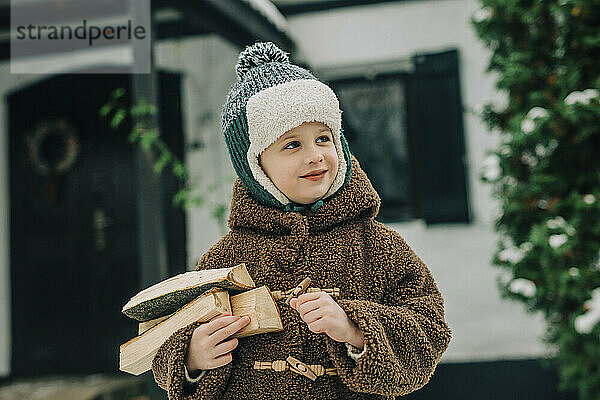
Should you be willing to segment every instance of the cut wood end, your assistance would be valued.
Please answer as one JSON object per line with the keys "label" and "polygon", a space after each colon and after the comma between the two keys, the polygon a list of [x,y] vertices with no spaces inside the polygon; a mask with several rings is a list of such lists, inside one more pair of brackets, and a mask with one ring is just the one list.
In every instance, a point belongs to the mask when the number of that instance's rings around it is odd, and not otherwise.
{"label": "cut wood end", "polygon": [[230,297],[232,310],[234,315],[246,315],[250,317],[250,322],[233,336],[240,338],[263,333],[275,332],[283,330],[279,309],[269,289],[265,285],[261,287]]}
{"label": "cut wood end", "polygon": [[[203,285],[211,285],[218,286],[226,285],[229,290],[243,290],[255,288],[255,284],[248,272],[244,262],[231,267],[188,271],[157,283],[141,291],[131,298],[122,308],[122,313],[131,318],[143,322],[146,318],[135,316],[138,311],[130,312],[143,304],[155,302],[167,294],[179,293],[183,294]],[[158,315],[152,315],[149,319],[153,319]]]}

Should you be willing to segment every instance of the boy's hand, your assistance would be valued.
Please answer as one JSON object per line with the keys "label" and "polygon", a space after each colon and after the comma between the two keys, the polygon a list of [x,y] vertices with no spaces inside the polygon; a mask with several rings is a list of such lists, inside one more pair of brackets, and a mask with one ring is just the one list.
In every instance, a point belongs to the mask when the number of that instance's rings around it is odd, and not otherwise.
{"label": "boy's hand", "polygon": [[330,295],[324,292],[316,292],[312,293],[306,293],[290,300],[290,306],[297,311],[298,311],[303,321],[307,323],[310,331],[314,333],[324,333],[332,339],[339,342],[346,342],[351,344],[358,349],[363,349],[364,343],[364,335],[356,325],[348,317],[344,311]]}
{"label": "boy's hand", "polygon": [[190,371],[214,369],[226,365],[232,361],[232,356],[231,351],[237,347],[238,343],[238,338],[233,338],[229,340],[225,340],[246,326],[250,320],[248,316],[241,317],[224,314],[220,314],[212,319],[208,322],[201,325],[194,330],[185,359],[186,368]]}

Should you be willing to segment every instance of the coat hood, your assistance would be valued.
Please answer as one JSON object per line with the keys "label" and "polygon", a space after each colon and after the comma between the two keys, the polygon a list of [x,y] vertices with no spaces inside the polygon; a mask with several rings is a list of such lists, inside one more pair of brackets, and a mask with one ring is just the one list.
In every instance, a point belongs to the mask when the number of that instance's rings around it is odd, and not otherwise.
{"label": "coat hood", "polygon": [[351,154],[352,170],[349,183],[333,197],[326,199],[321,207],[315,211],[305,211],[301,212],[287,211],[266,206],[258,203],[237,177],[234,183],[232,200],[228,225],[230,229],[246,228],[272,232],[276,234],[287,234],[296,226],[301,219],[306,219],[306,224],[311,231],[324,230],[344,222],[359,218],[375,218],[379,211],[381,200],[364,171],[360,167],[358,160]]}

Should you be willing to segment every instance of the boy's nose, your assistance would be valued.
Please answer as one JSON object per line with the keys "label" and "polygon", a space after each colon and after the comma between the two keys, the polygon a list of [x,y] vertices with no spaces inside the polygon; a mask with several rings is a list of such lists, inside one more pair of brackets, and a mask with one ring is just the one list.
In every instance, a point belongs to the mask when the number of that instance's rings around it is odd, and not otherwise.
{"label": "boy's nose", "polygon": [[324,157],[322,151],[318,147],[314,146],[313,146],[306,152],[308,152],[306,160],[308,164],[312,163],[313,162],[320,162],[324,160]]}
{"label": "boy's nose", "polygon": [[307,159],[307,161],[309,164],[315,162],[322,162],[324,159],[324,157],[322,153],[318,152],[313,152]]}

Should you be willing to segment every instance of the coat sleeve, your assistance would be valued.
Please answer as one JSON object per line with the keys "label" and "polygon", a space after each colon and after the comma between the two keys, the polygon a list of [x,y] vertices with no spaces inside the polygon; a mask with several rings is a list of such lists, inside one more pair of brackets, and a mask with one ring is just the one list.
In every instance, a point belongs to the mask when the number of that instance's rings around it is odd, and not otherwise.
{"label": "coat sleeve", "polygon": [[[379,241],[376,246],[383,246],[384,251],[378,252],[380,260],[373,259],[373,267],[379,277],[378,282],[384,287],[382,299],[378,302],[361,299],[340,299],[338,303],[348,316],[364,334],[366,353],[355,361],[348,356],[346,346],[327,337],[327,348],[342,380],[353,391],[390,396],[405,395],[422,387],[429,381],[443,353],[447,348],[451,338],[451,332],[445,321],[443,301],[429,270],[398,233],[390,230],[384,239]],[[383,259],[383,273],[374,265],[381,264]]]}
{"label": "coat sleeve", "polygon": [[[193,386],[191,391],[186,390],[187,383],[185,377],[184,362],[193,332],[202,323],[194,322],[171,335],[159,349],[153,360],[152,370],[156,383],[167,392],[168,400],[181,400],[220,399],[225,391],[231,372],[232,363],[216,369],[208,370],[202,378]],[[227,234],[208,251],[198,262],[196,270],[219,268],[231,265],[232,261],[229,252],[232,247],[230,241],[230,234]]]}

